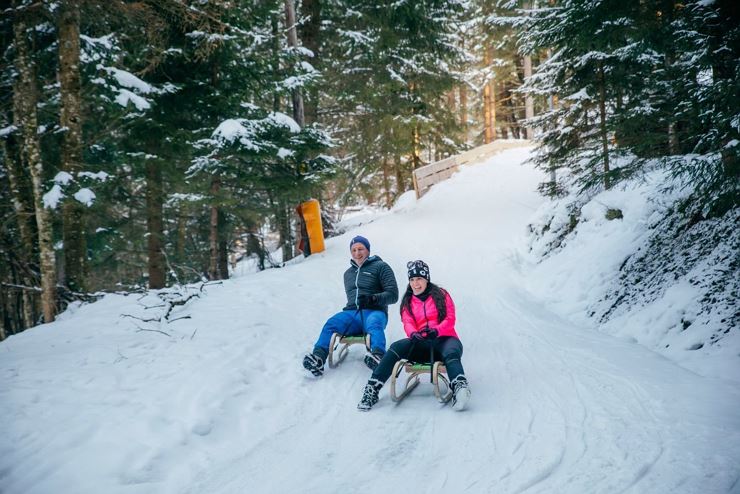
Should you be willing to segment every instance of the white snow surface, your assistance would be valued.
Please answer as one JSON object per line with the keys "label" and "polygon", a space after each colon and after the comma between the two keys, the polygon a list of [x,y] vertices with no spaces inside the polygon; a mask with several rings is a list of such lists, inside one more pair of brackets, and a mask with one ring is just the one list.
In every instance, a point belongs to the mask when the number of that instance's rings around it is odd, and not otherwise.
{"label": "white snow surface", "polygon": [[[0,344],[0,489],[4,494],[89,493],[346,493],[350,492],[489,493],[740,493],[740,383],[693,373],[638,344],[601,333],[586,321],[575,322],[553,311],[526,287],[551,281],[531,279],[533,257],[527,254],[526,230],[532,214],[545,201],[534,192],[541,173],[520,164],[530,151],[518,148],[498,155],[485,164],[466,167],[416,202],[404,196],[403,204],[326,243],[326,251],[278,268],[205,286],[199,297],[173,311],[170,324],[147,323],[125,315],[147,318],[162,313],[157,295],[109,295],[97,303],[69,308],[58,320],[15,335]],[[391,264],[401,287],[405,287],[405,262],[420,257],[430,264],[432,280],[449,289],[457,305],[457,329],[465,346],[463,361],[473,394],[469,409],[460,414],[437,402],[427,382],[397,406],[382,389],[380,402],[367,414],[355,410],[369,373],[362,363],[363,352],[354,347],[345,363],[316,380],[301,368],[302,355],[311,348],[325,320],[345,302],[341,276],[349,263],[348,241],[356,233],[369,237],[373,252]],[[387,336],[390,343],[403,335],[396,305],[391,306]]]}

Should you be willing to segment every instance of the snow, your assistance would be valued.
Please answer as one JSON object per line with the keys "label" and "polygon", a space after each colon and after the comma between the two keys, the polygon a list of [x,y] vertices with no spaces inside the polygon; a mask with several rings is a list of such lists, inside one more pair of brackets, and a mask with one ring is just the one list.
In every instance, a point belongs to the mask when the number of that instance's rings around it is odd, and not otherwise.
{"label": "snow", "polygon": [[108,67],[98,66],[114,77],[120,86],[132,89],[144,94],[157,93],[159,91],[149,84],[127,71],[112,67]]}
{"label": "snow", "polygon": [[[326,252],[290,261],[285,267],[226,280],[220,284],[180,288],[181,296],[200,295],[172,312],[171,322],[143,322],[163,315],[162,301],[175,296],[171,290],[130,295],[108,295],[96,303],[72,308],[53,323],[39,326],[0,342],[0,470],[4,492],[11,493],[316,493],[356,491],[510,493],[704,493],[737,492],[740,473],[740,383],[692,372],[629,339],[604,334],[590,321],[553,305],[558,299],[588,298],[587,277],[557,270],[548,261],[591,269],[593,252],[584,247],[536,265],[526,228],[548,203],[534,192],[543,175],[522,163],[530,150],[516,149],[492,157],[486,165],[467,166],[417,201],[408,193],[391,209],[326,242]],[[392,404],[386,388],[372,412],[355,411],[369,373],[356,346],[342,365],[318,379],[307,376],[299,363],[323,324],[344,302],[341,275],[349,261],[348,241],[356,233],[369,237],[373,250],[390,264],[403,288],[406,260],[420,258],[430,263],[432,280],[449,289],[457,305],[458,331],[465,346],[463,362],[473,390],[469,410],[459,413],[437,403],[427,382],[399,405]],[[648,205],[636,194],[625,198],[613,192],[598,199],[606,206],[624,208],[625,220],[601,221],[603,210],[592,204],[576,240],[603,235],[615,243],[641,236],[630,216]],[[389,308],[388,342],[402,336],[397,304]],[[738,373],[738,363],[722,360],[727,374]],[[606,268],[591,275],[605,276]]]}
{"label": "snow", "polygon": [[564,98],[564,99],[568,100],[572,100],[576,101],[581,100],[590,100],[591,98],[588,94],[587,90],[584,88],[577,92]]}
{"label": "snow", "polygon": [[69,173],[65,171],[59,171],[55,176],[53,180],[58,185],[63,186],[68,184],[74,180],[73,176]]}
{"label": "snow", "polygon": [[98,180],[104,182],[111,176],[104,171],[100,171],[96,173],[84,171],[78,173],[78,176],[86,177],[91,179]]}
{"label": "snow", "polygon": [[210,42],[218,42],[232,40],[237,38],[236,36],[223,34],[213,33],[209,33],[202,31],[197,30],[186,33],[185,36],[194,39],[204,39]]}
{"label": "snow", "polygon": [[267,120],[279,126],[285,127],[289,129],[293,133],[299,133],[301,129],[295,120],[287,115],[281,112],[272,112],[268,115]]}
{"label": "snow", "polygon": [[4,138],[19,129],[15,125],[11,125],[1,128],[0,129],[0,138]]}
{"label": "snow", "polygon": [[282,159],[295,155],[294,151],[284,148],[283,149],[282,147],[278,149],[277,156]]}
{"label": "snow", "polygon": [[151,105],[147,100],[139,96],[132,92],[125,89],[121,88],[118,94],[115,99],[116,103],[117,103],[125,108],[130,101],[139,111],[150,109]]}
{"label": "snow", "polygon": [[59,203],[64,197],[60,184],[55,183],[49,191],[42,196],[43,204],[45,208],[56,209]]}
{"label": "snow", "polygon": [[[690,190],[660,192],[669,179],[666,171],[656,171],[646,175],[642,182],[601,192],[582,207],[578,223],[572,234],[564,238],[565,248],[556,251],[532,268],[526,286],[546,307],[580,324],[592,324],[589,314],[603,315],[615,300],[604,298],[618,282],[621,275],[620,267],[636,254],[651,249],[651,227],[662,221],[677,199],[688,194]],[[733,308],[718,306],[712,314],[702,312],[699,301],[707,296],[707,285],[693,281],[711,278],[714,270],[732,269],[728,262],[738,255],[732,252],[731,241],[720,246],[680,277],[668,282],[649,305],[628,304],[616,308],[611,317],[599,327],[600,331],[631,341],[635,341],[662,354],[699,374],[739,380],[740,333],[730,331]],[[533,256],[541,257],[571,219],[566,201],[544,202],[532,219],[534,230],[540,230],[549,223],[549,231],[529,241]],[[624,218],[612,220],[605,219],[607,209],[620,209]],[[726,334],[720,343],[710,345],[712,333]],[[691,331],[685,331],[683,324],[693,325]]]}
{"label": "snow", "polygon": [[114,35],[112,34],[96,38],[91,37],[80,33],[80,39],[91,45],[97,45],[109,51],[114,49]]}
{"label": "snow", "polygon": [[74,198],[79,202],[89,207],[92,205],[96,197],[93,191],[88,188],[82,188],[74,194]]}
{"label": "snow", "polygon": [[243,123],[248,121],[241,119],[227,119],[220,123],[219,125],[212,134],[212,138],[220,142],[224,142],[231,143],[238,140],[239,143],[249,149],[256,150],[260,148],[255,144],[253,140],[255,136],[253,131],[243,125]]}

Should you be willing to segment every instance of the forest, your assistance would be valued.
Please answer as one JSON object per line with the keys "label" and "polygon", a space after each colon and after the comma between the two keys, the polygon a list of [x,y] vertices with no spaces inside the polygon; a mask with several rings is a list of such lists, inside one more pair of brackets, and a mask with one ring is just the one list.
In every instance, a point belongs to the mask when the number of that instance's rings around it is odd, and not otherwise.
{"label": "forest", "polygon": [[[0,27],[0,340],[43,322],[51,322],[72,301],[91,301],[108,292],[134,292],[205,280],[228,279],[230,263],[254,255],[261,269],[277,268],[296,255],[296,206],[311,197],[320,200],[326,236],[349,205],[387,207],[412,187],[412,170],[497,139],[531,139],[535,148],[533,163],[549,173],[538,191],[552,197],[571,197],[571,230],[578,221],[580,205],[597,192],[639,181],[649,172],[664,170],[665,188],[690,190],[658,224],[651,256],[638,258],[624,277],[625,297],[644,283],[646,271],[665,277],[681,267],[660,262],[679,247],[705,253],[732,236],[737,254],[740,182],[740,4],[733,0],[438,0],[365,2],[353,0],[5,0]],[[732,270],[719,279],[738,285]]]}

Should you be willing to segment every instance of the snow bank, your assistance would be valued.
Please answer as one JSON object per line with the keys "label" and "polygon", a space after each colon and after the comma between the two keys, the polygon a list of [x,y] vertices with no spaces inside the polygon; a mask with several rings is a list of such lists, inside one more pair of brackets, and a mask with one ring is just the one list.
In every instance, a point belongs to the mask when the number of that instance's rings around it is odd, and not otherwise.
{"label": "snow bank", "polygon": [[[533,218],[529,248],[533,262],[539,262],[532,272],[529,289],[543,299],[549,308],[581,324],[596,324],[600,331],[638,342],[701,374],[740,380],[740,332],[735,294],[740,290],[737,261],[740,241],[736,227],[739,212],[732,212],[722,220],[705,221],[696,226],[705,233],[678,235],[665,229],[678,200],[686,197],[689,192],[667,193],[661,191],[667,180],[663,172],[654,172],[639,184],[624,185],[598,194],[579,207],[577,198],[572,197],[544,203]],[[621,218],[606,219],[609,212]]]}

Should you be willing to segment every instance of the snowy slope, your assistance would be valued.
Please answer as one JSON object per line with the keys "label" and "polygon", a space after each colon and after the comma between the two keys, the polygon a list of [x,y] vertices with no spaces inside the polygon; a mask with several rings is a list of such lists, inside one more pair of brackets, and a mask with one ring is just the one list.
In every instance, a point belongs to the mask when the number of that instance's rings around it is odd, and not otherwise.
{"label": "snowy slope", "polygon": [[[488,164],[466,168],[416,202],[405,198],[396,209],[327,243],[327,251],[280,269],[237,278],[205,288],[201,296],[173,314],[191,317],[157,327],[120,314],[143,315],[156,312],[157,297],[111,296],[67,314],[58,321],[12,337],[0,345],[0,487],[1,493],[332,493],[336,492],[503,493],[740,493],[740,383],[699,376],[638,345],[568,321],[547,309],[526,287],[538,282],[523,248],[527,222],[542,200],[534,191],[540,174],[520,165],[528,150],[513,150],[494,157]],[[306,376],[300,365],[302,354],[310,349],[324,320],[343,304],[341,273],[347,266],[349,236],[359,233],[369,237],[374,251],[393,266],[400,285],[405,287],[405,261],[421,257],[430,264],[432,279],[451,291],[457,305],[458,331],[466,347],[463,361],[474,393],[470,409],[460,414],[436,403],[429,385],[422,385],[399,406],[392,403],[383,389],[380,403],[368,414],[355,411],[369,372],[361,363],[362,352],[354,349],[345,363],[319,380]],[[403,335],[395,304],[387,331],[390,342]]]}

